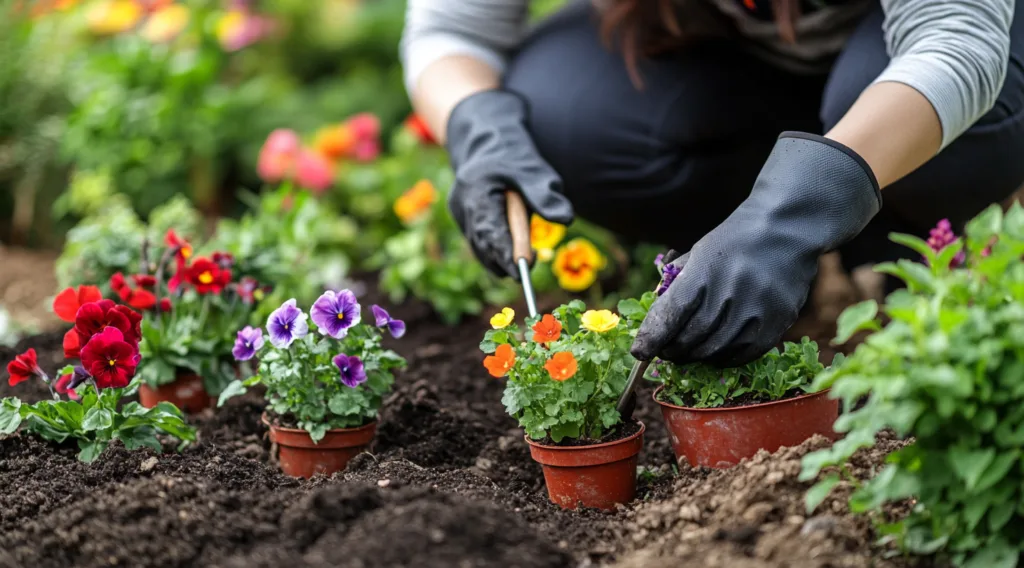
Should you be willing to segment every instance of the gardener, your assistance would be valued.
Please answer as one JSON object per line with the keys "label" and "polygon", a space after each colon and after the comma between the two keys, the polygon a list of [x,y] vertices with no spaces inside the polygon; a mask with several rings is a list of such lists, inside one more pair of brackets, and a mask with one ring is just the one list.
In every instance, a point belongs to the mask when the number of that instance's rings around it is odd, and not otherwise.
{"label": "gardener", "polygon": [[527,0],[410,0],[402,46],[407,86],[417,111],[447,147],[456,176],[449,206],[480,260],[494,272],[515,276],[503,190],[517,189],[534,212],[551,221],[568,224],[577,213],[628,238],[664,244],[689,253],[674,263],[684,269],[651,311],[633,346],[637,357],[739,364],[768,350],[795,321],[815,277],[819,254],[838,248],[847,268],[905,256],[907,251],[887,241],[890,231],[922,234],[944,217],[959,225],[987,205],[1008,197],[1024,180],[1024,0],[752,0],[607,0],[594,9],[589,2],[574,2],[523,39]]}

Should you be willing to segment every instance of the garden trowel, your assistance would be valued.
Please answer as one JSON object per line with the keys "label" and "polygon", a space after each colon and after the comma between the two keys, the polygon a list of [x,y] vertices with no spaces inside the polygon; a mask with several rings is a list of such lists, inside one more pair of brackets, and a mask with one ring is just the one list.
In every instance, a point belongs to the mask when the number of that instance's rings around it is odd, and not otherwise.
{"label": "garden trowel", "polygon": [[[618,401],[616,408],[624,422],[629,421],[632,417],[635,408],[636,402],[635,388],[638,381],[646,372],[651,362],[649,361],[636,361],[632,368],[624,390]],[[680,255],[674,250],[670,250],[663,256],[663,262],[666,264],[676,259]]]}
{"label": "garden trowel", "polygon": [[530,226],[527,209],[521,195],[517,191],[510,190],[506,192],[507,210],[507,216],[513,243],[513,256],[517,266],[530,318],[537,316],[536,301],[530,278],[530,266],[533,260],[533,250],[531,245]]}

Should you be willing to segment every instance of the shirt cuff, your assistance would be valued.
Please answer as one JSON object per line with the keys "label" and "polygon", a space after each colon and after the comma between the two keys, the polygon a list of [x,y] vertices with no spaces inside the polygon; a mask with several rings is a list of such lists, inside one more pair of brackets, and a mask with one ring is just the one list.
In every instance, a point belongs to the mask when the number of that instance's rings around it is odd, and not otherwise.
{"label": "shirt cuff", "polygon": [[935,61],[933,55],[917,54],[906,54],[894,59],[886,69],[871,83],[892,82],[902,83],[918,91],[930,102],[938,116],[942,131],[942,142],[940,151],[971,126],[974,119],[968,111],[964,94],[958,86],[950,83],[949,73],[942,64]]}
{"label": "shirt cuff", "polygon": [[495,50],[481,46],[458,35],[443,33],[435,33],[417,38],[402,46],[402,55],[404,76],[407,93],[411,95],[421,74],[428,66],[442,58],[455,55],[463,55],[472,57],[481,61],[493,68],[500,75],[504,73],[506,65],[505,59],[501,53]]}

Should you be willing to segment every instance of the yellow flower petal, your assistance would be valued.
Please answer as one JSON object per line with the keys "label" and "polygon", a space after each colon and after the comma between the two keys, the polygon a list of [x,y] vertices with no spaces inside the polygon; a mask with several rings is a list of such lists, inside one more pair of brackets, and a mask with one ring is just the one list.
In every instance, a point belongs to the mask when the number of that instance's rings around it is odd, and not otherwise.
{"label": "yellow flower petal", "polygon": [[173,4],[160,9],[151,15],[141,30],[141,35],[152,43],[161,43],[171,41],[181,33],[188,25],[190,18],[190,12],[187,6],[180,4]]}
{"label": "yellow flower petal", "polygon": [[535,214],[531,217],[531,243],[533,248],[538,251],[545,250],[551,250],[561,242],[566,233],[566,226],[559,224],[550,222]]}
{"label": "yellow flower petal", "polygon": [[511,308],[505,307],[499,313],[494,315],[489,321],[493,329],[502,329],[508,326],[514,321],[515,313]]}
{"label": "yellow flower petal", "polygon": [[590,310],[581,315],[581,323],[584,328],[599,333],[603,333],[614,329],[620,321],[620,317],[608,310]]}
{"label": "yellow flower petal", "polygon": [[139,4],[134,0],[109,0],[95,5],[87,15],[90,30],[99,35],[111,35],[126,31],[134,27],[142,17],[142,10]]}
{"label": "yellow flower petal", "polygon": [[552,266],[552,270],[562,288],[571,292],[579,292],[587,289],[597,280],[598,272],[606,265],[606,259],[594,245],[585,239],[577,238],[567,243],[557,250]]}

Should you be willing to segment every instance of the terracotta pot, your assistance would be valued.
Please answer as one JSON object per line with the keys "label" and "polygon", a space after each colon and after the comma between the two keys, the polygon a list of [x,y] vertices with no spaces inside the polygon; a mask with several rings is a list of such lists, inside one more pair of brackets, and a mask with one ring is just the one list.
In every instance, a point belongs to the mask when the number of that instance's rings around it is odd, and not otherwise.
{"label": "terracotta pot", "polygon": [[838,438],[832,427],[837,418],[839,401],[828,398],[828,390],[777,401],[738,407],[697,409],[677,406],[657,399],[660,387],[654,393],[655,400],[661,407],[676,457],[691,465],[715,468],[729,468],[756,454],[761,448],[773,453],[780,448],[798,445],[816,433],[834,440]]}
{"label": "terracotta pot", "polygon": [[626,504],[636,496],[637,458],[643,444],[644,423],[639,422],[640,430],[626,438],[606,443],[582,446],[555,446],[543,445],[526,438],[533,459],[541,464],[550,500],[564,509],[575,509],[580,506],[609,510],[613,510],[617,504]]}
{"label": "terracotta pot", "polygon": [[151,387],[145,384],[141,385],[139,391],[140,402],[144,407],[151,408],[155,406],[160,402],[170,402],[176,406],[184,412],[198,412],[213,405],[214,400],[208,394],[204,386],[203,380],[198,374],[186,372],[178,374],[174,382],[156,387]]}
{"label": "terracotta pot", "polygon": [[264,413],[262,420],[270,429],[270,440],[278,446],[278,460],[281,470],[286,474],[294,477],[309,478],[319,473],[330,475],[345,468],[353,457],[367,450],[375,435],[377,426],[376,422],[356,428],[338,429],[328,430],[324,438],[315,444],[306,430],[282,427],[272,424]]}

